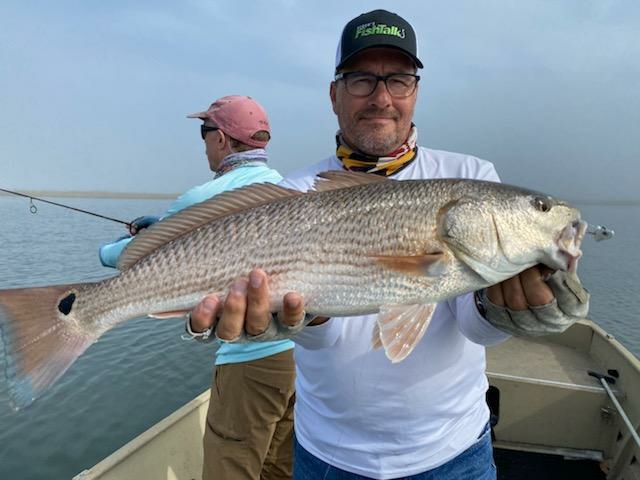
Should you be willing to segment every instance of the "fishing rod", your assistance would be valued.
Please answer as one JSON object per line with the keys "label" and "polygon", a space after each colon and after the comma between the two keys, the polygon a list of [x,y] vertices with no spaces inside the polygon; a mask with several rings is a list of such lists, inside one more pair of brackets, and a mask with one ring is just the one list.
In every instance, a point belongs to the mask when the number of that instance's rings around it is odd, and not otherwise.
{"label": "fishing rod", "polygon": [[0,191],[11,194],[31,199],[30,200],[30,211],[32,214],[36,214],[38,210],[36,205],[32,202],[35,200],[69,209],[101,218],[126,225],[127,227],[131,227],[131,223],[96,213],[51,201],[40,198],[34,196],[21,193],[9,190],[0,188]]}

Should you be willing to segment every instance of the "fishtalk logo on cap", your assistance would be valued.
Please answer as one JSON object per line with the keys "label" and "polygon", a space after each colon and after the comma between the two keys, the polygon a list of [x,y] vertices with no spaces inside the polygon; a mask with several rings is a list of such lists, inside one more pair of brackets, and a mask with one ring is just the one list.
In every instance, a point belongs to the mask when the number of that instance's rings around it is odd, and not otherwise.
{"label": "fishtalk logo on cap", "polygon": [[349,60],[357,54],[369,48],[378,47],[395,48],[410,57],[418,68],[424,68],[418,57],[416,36],[412,26],[403,18],[396,14],[385,10],[375,10],[363,14],[351,20],[344,28],[338,47],[336,57],[336,73]]}
{"label": "fishtalk logo on cap", "polygon": [[372,22],[360,25],[356,28],[355,39],[367,36],[376,34],[383,35],[391,35],[396,36],[403,39],[405,38],[405,30],[396,26],[389,26],[385,24],[376,24],[376,22]]}

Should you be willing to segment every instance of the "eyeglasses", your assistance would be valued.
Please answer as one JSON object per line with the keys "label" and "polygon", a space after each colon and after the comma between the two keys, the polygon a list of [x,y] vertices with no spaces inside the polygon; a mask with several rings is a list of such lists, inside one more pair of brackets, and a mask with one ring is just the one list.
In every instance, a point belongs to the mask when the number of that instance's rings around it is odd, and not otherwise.
{"label": "eyeglasses", "polygon": [[335,81],[344,80],[346,89],[350,95],[358,97],[366,97],[372,94],[377,87],[379,81],[383,81],[390,95],[395,98],[405,98],[411,95],[415,92],[420,76],[414,74],[394,73],[382,76],[364,72],[346,72],[336,74]]}
{"label": "eyeglasses", "polygon": [[201,123],[200,129],[202,140],[204,140],[208,132],[215,131],[219,130],[219,127],[213,127],[202,124]]}

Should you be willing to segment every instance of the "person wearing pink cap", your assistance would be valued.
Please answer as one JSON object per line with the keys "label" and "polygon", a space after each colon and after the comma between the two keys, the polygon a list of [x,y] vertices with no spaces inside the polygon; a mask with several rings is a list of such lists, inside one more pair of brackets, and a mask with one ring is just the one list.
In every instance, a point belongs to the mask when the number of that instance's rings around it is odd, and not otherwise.
{"label": "person wearing pink cap", "polygon": [[[293,344],[289,339],[269,342],[243,344],[219,343],[215,358],[215,365],[204,439],[203,480],[249,479],[282,480],[292,478],[293,417],[295,370],[293,359]],[[219,98],[205,111],[187,115],[203,121],[200,130],[210,168],[215,174],[213,180],[192,188],[176,199],[162,218],[169,216],[189,206],[206,200],[220,193],[254,183],[278,183],[282,178],[277,171],[267,166],[267,155],[264,149],[270,140],[270,126],[266,112],[258,102],[247,96],[232,95]],[[100,247],[100,258],[104,266],[116,267],[119,255],[139,230],[151,226],[154,222],[153,217],[141,217],[134,221],[135,226],[127,237]],[[186,317],[184,338],[206,342],[215,340],[210,329],[197,329]],[[215,307],[205,301],[198,307],[200,312],[206,312]]]}

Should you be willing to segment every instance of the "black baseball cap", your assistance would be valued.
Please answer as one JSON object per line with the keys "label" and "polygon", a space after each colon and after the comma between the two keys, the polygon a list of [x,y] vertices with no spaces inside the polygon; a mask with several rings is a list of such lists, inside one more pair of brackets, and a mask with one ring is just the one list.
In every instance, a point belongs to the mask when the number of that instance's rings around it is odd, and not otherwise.
{"label": "black baseball cap", "polygon": [[381,9],[362,14],[348,22],[344,28],[338,47],[336,57],[336,72],[352,57],[363,50],[374,47],[383,47],[396,48],[410,57],[419,69],[424,67],[417,55],[417,43],[415,33],[412,27],[405,19],[394,13]]}

